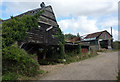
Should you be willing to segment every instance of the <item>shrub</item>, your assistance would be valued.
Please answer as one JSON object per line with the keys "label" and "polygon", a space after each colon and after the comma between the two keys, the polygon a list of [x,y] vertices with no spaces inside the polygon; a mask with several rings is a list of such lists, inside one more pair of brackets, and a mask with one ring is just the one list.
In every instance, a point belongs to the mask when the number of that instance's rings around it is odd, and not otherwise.
{"label": "shrub", "polygon": [[77,51],[78,49],[77,53],[80,54],[81,52],[81,46],[82,45],[78,44],[78,48]]}
{"label": "shrub", "polygon": [[18,74],[17,74],[13,72],[14,73],[9,72],[8,73],[3,75],[2,78],[2,80],[17,80],[18,76]]}
{"label": "shrub", "polygon": [[60,42],[59,41],[60,51],[60,58],[62,59],[66,58],[65,57],[64,45]]}
{"label": "shrub", "polygon": [[78,54],[74,52],[76,51],[74,51],[67,53],[66,54],[66,60],[65,64],[70,64],[68,63],[80,61],[88,58],[93,57],[99,54],[97,54],[97,51],[95,51],[91,49],[90,48],[90,53],[82,53]]}
{"label": "shrub", "polygon": [[13,73],[11,72],[16,72],[18,74],[29,76],[33,76],[37,74],[38,72],[39,66],[38,62],[37,62],[28,54],[22,49],[19,49],[16,45],[12,45],[14,46],[8,47],[3,49],[3,57],[2,61],[3,65],[3,74],[9,74],[9,72]]}
{"label": "shrub", "polygon": [[118,50],[120,50],[120,41],[117,41],[113,42],[113,49]]}
{"label": "shrub", "polygon": [[[29,15],[25,15],[21,17],[10,17],[12,18],[8,20],[3,22],[4,23],[0,24],[0,28],[2,25],[2,52],[3,50],[2,55],[2,62],[3,70],[2,68],[3,74],[3,79],[9,80],[13,78],[11,77],[15,77],[11,75],[13,74],[14,71],[15,73],[18,74],[29,76],[33,76],[37,74],[39,72],[37,72],[39,68],[39,66],[38,62],[34,61],[34,59],[22,49],[20,49],[16,46],[11,46],[17,41],[21,41],[25,39],[27,35],[27,32],[31,30],[33,28],[38,27],[38,16],[39,18],[42,12],[43,14],[43,11],[41,11],[32,16],[28,14]],[[1,35],[1,30],[0,33]],[[1,36],[0,39],[1,41]]]}
{"label": "shrub", "polygon": [[21,17],[13,17],[15,18],[11,17],[12,18],[2,23],[2,42],[3,40],[2,46],[3,48],[7,46],[11,46],[15,41],[21,41],[25,39],[27,35],[26,31],[27,33],[29,31],[33,28],[37,28],[38,26],[38,20],[37,20],[39,16],[44,12],[42,11],[39,12],[32,16],[28,14],[29,15],[25,15]]}

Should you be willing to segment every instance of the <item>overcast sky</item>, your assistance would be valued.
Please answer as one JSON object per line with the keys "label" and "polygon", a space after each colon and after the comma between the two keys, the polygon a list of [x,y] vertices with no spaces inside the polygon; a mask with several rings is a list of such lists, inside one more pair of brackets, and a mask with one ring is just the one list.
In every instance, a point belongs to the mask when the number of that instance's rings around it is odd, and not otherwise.
{"label": "overcast sky", "polygon": [[79,33],[81,36],[84,35],[95,32],[106,30],[110,32],[110,27],[113,27],[113,34],[114,40],[118,40],[118,1],[120,0],[17,0],[2,0],[0,4],[0,12],[3,12],[0,14],[0,18],[4,19],[8,19],[11,16],[15,16],[24,12],[30,10],[40,7],[41,6],[39,6],[42,1],[44,1],[46,5],[51,5],[53,9],[58,23],[64,34],[66,33],[70,33],[75,34]]}

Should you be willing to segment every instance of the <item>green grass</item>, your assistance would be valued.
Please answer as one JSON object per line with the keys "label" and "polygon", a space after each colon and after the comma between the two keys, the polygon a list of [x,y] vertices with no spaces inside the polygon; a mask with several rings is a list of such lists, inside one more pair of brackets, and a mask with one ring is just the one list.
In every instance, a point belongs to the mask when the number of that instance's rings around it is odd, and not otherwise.
{"label": "green grass", "polygon": [[41,65],[55,65],[59,63],[68,64],[74,62],[76,62],[90,58],[95,56],[98,55],[96,51],[92,51],[88,53],[85,53],[77,54],[77,51],[73,51],[73,52],[66,53],[65,56],[65,60],[67,61],[63,61],[63,59],[55,58],[51,58],[43,60],[42,58],[39,62],[40,64]]}
{"label": "green grass", "polygon": [[87,53],[76,54],[72,53],[68,53],[66,56],[66,62],[63,63],[68,64],[74,62],[79,62],[79,61],[87,59],[95,56],[99,54],[96,53],[96,50],[95,52]]}
{"label": "green grass", "polygon": [[38,79],[39,75],[42,75],[49,72],[47,71],[39,70],[38,73],[38,75],[30,77],[21,75],[20,74],[18,80],[31,80],[35,79],[36,81],[36,76]]}

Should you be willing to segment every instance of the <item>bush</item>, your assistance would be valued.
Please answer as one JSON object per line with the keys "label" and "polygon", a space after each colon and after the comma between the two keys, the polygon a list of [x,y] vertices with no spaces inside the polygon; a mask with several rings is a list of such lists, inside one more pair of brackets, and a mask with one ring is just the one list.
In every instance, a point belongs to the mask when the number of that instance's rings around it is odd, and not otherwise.
{"label": "bush", "polygon": [[38,72],[39,66],[38,62],[37,62],[28,54],[22,49],[19,49],[16,45],[12,45],[14,46],[8,47],[3,49],[3,57],[2,61],[3,65],[3,76],[5,74],[9,74],[10,71],[11,73],[14,72],[21,75],[32,76],[36,75]]}
{"label": "bush", "polygon": [[118,50],[120,50],[120,41],[117,41],[113,42],[113,49]]}
{"label": "bush", "polygon": [[[32,16],[28,14],[29,15],[25,15],[22,17],[10,17],[12,18],[8,20],[3,22],[4,23],[0,24],[0,28],[2,25],[2,52],[3,50],[2,55],[2,62],[3,70],[2,68],[3,74],[2,72],[3,76],[3,79],[8,80],[12,79],[12,77],[15,77],[11,75],[15,75],[14,72],[17,74],[23,75],[26,76],[33,76],[37,74],[38,72],[39,66],[38,62],[37,62],[28,54],[22,49],[19,49],[16,45],[12,46],[16,41],[21,41],[25,39],[27,35],[27,32],[31,30],[31,29],[36,27],[37,29],[38,25],[38,16],[39,18],[42,12],[43,14],[43,11],[41,11]],[[1,35],[1,30],[0,33]],[[15,79],[17,78],[16,76]]]}
{"label": "bush", "polygon": [[64,45],[60,42],[59,41],[60,51],[60,55],[61,59],[64,59],[65,57]]}
{"label": "bush", "polygon": [[2,80],[17,80],[18,76],[18,74],[9,72],[8,73],[3,75],[2,78]]}

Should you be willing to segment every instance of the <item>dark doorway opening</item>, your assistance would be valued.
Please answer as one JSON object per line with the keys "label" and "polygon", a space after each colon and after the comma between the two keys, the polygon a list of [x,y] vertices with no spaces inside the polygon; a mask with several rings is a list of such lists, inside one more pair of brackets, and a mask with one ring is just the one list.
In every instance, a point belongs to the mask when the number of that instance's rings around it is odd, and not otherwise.
{"label": "dark doorway opening", "polygon": [[103,40],[99,42],[101,43],[100,44],[101,48],[109,49],[108,48],[108,40]]}

